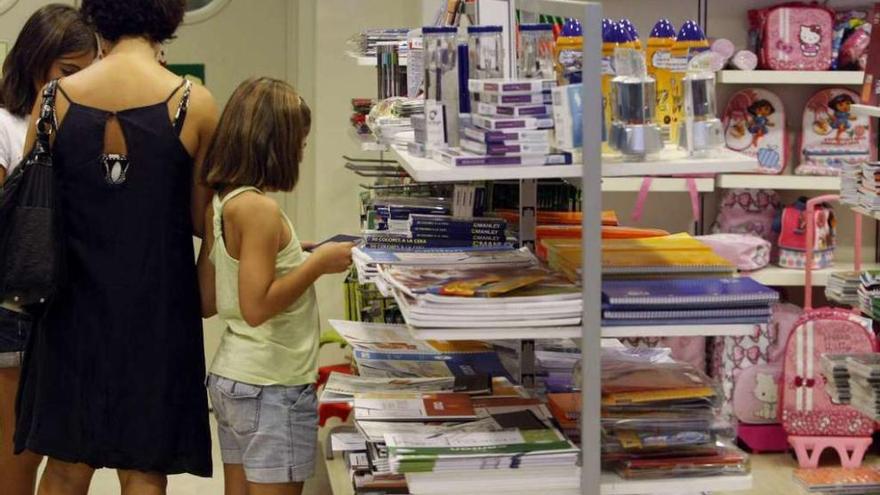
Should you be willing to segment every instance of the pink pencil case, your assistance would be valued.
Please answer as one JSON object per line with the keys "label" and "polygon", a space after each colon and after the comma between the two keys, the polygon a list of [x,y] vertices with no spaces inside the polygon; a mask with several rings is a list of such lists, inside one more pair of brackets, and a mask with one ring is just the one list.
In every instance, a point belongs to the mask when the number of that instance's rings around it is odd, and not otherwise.
{"label": "pink pencil case", "polygon": [[732,263],[741,271],[752,271],[765,267],[770,263],[771,243],[759,237],[745,234],[714,234],[698,237],[698,239],[709,246],[720,256]]}

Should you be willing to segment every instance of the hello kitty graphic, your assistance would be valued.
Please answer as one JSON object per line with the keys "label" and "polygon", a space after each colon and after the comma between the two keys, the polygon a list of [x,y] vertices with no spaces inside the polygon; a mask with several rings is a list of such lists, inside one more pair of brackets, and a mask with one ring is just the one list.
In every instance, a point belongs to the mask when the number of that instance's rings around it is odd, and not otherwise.
{"label": "hello kitty graphic", "polygon": [[775,378],[772,374],[758,373],[756,376],[756,385],[753,391],[755,397],[760,403],[759,409],[755,411],[755,417],[771,420],[775,420],[777,415],[778,387],[776,383]]}
{"label": "hello kitty graphic", "polygon": [[821,51],[820,43],[822,39],[821,27],[817,25],[801,25],[799,34],[800,46],[803,55],[807,57],[817,57]]}

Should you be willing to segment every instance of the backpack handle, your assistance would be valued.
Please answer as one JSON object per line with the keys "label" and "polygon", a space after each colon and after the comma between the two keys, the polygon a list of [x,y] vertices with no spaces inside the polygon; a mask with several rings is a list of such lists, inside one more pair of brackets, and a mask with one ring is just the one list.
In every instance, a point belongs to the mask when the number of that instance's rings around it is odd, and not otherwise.
{"label": "backpack handle", "polygon": [[[831,201],[839,202],[841,196],[837,195],[823,195],[808,200],[806,204],[805,215],[806,230],[805,243],[805,280],[804,309],[808,311],[813,309],[812,304],[812,280],[815,232],[816,227],[815,222],[815,210],[817,205]],[[856,212],[855,217],[854,248],[854,271],[860,272],[861,268],[862,240],[862,216]]]}

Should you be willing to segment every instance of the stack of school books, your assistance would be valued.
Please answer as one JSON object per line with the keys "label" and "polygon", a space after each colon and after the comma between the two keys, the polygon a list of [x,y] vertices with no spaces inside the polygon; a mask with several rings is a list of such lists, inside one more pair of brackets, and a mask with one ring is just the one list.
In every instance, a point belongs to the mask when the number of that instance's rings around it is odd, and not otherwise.
{"label": "stack of school books", "polygon": [[718,409],[721,393],[706,375],[689,364],[675,361],[657,361],[660,351],[652,351],[604,349],[602,361],[602,457],[604,468],[616,471],[622,478],[637,479],[744,474],[749,472],[749,456],[729,445],[730,427],[718,418]]}
{"label": "stack of school books", "polygon": [[[359,375],[369,379],[391,379],[452,378],[476,391],[484,390],[488,387],[499,387],[509,392],[508,382],[496,380],[501,376],[508,381],[512,378],[503,365],[497,352],[488,343],[475,341],[427,341],[414,338],[405,325],[375,324],[337,320],[331,320],[330,324],[351,346],[353,359]],[[368,389],[363,391],[376,391]]]}
{"label": "stack of school books", "polygon": [[871,213],[880,212],[880,162],[869,162],[862,165],[862,171],[859,189],[859,197],[858,206],[866,210]]}
{"label": "stack of school books", "polygon": [[581,394],[576,392],[568,392],[566,393],[552,393],[547,395],[548,407],[552,414],[555,423],[566,436],[570,440],[577,445],[580,445],[580,426],[579,424],[581,412]]}
{"label": "stack of school books", "polygon": [[847,369],[849,373],[849,379],[851,394],[850,404],[862,413],[875,420],[880,420],[880,354],[860,354],[848,356],[846,360]]}
{"label": "stack of school books", "polygon": [[807,493],[812,494],[839,495],[864,495],[880,493],[880,472],[875,468],[864,467],[860,468],[838,468],[824,467],[813,469],[798,469],[793,472],[794,481]]}
{"label": "stack of school books", "polygon": [[439,269],[443,267],[453,267],[461,269],[496,267],[513,267],[526,268],[535,266],[538,262],[527,248],[515,249],[504,246],[493,248],[473,247],[424,249],[418,250],[395,248],[373,248],[364,246],[353,249],[353,261],[357,271],[360,283],[374,283],[379,276],[379,265],[412,266],[429,266]]}
{"label": "stack of school books", "polygon": [[864,163],[847,163],[842,167],[840,179],[841,180],[840,193],[841,202],[849,205],[856,206],[860,204],[860,189],[862,181],[863,167]]}
{"label": "stack of school books", "polygon": [[699,325],[728,324],[765,324],[769,322],[772,305],[779,300],[779,293],[747,277],[735,278],[711,278],[656,280],[608,280],[603,282],[603,325],[612,326]]}
{"label": "stack of school books", "polygon": [[863,314],[873,319],[880,315],[880,271],[872,270],[867,270],[860,273],[860,286],[858,290],[858,296],[859,308]]}
{"label": "stack of school books", "polygon": [[835,272],[830,275],[825,290],[825,294],[828,299],[837,303],[856,307],[859,303],[859,288],[861,284],[860,272],[847,271],[845,272]]}
{"label": "stack of school books", "polygon": [[568,341],[553,341],[539,344],[535,352],[535,358],[537,371],[536,386],[539,391],[550,393],[557,393],[570,392],[578,389],[575,380],[576,369],[581,359],[581,352],[574,342]]}
{"label": "stack of school books", "polygon": [[841,404],[849,404],[852,396],[850,385],[850,374],[847,365],[847,355],[823,354],[821,360],[822,370],[826,385],[825,389],[834,403]]}
{"label": "stack of school books", "polygon": [[557,83],[553,80],[509,80],[488,79],[469,81],[469,89],[475,101],[473,105],[472,126],[463,127],[461,131],[460,149],[438,150],[435,158],[450,165],[457,166],[525,165],[539,166],[546,165],[567,165],[572,163],[572,157],[570,153],[556,151],[552,146],[554,124],[550,91]]}
{"label": "stack of school books", "polygon": [[556,327],[580,325],[583,305],[580,288],[555,272],[537,266],[528,268],[493,266],[470,269],[425,266],[417,267],[380,265],[377,286],[394,297],[413,333],[419,335],[432,329],[453,330],[478,329],[503,333],[513,328]]}

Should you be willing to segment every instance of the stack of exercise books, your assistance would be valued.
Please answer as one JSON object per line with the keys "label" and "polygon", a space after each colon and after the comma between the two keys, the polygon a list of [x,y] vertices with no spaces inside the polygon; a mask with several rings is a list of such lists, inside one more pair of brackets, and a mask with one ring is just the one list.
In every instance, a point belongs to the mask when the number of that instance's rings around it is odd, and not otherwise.
{"label": "stack of exercise books", "polygon": [[603,301],[603,326],[705,325],[736,324],[765,324],[769,322],[772,304],[779,301],[779,293],[747,277],[735,278],[711,278],[656,280],[607,280],[602,283]]}
{"label": "stack of exercise books", "polygon": [[604,278],[677,278],[690,276],[707,277],[717,277],[735,274],[736,268],[730,262],[715,253],[711,247],[686,233],[682,233],[666,236],[631,239],[602,239],[602,270]]}
{"label": "stack of exercise books", "polygon": [[552,147],[554,122],[552,111],[550,91],[556,84],[556,80],[509,80],[487,79],[469,81],[469,89],[475,100],[471,117],[472,125],[461,129],[460,149],[437,150],[434,157],[442,162],[455,166],[532,165],[568,165],[572,163],[571,153],[557,151]]}
{"label": "stack of exercise books", "polygon": [[850,376],[847,364],[847,355],[824,354],[821,359],[822,371],[826,383],[825,390],[834,403],[841,404],[849,404],[852,396],[850,385]]}
{"label": "stack of exercise books", "polygon": [[420,378],[454,378],[460,381],[477,381],[472,387],[498,386],[508,390],[506,382],[484,382],[479,386],[479,379],[503,377],[510,381],[511,376],[502,364],[498,354],[488,343],[476,341],[431,341],[415,339],[405,325],[374,324],[337,320],[331,320],[330,324],[351,346],[355,365],[360,377],[388,379],[401,378],[407,379]]}
{"label": "stack of exercise books", "polygon": [[865,315],[873,319],[880,315],[880,271],[874,270],[867,270],[860,273],[860,286],[858,290],[858,301],[861,312]]}
{"label": "stack of exercise books", "polygon": [[880,162],[869,162],[862,165],[862,170],[861,179],[859,187],[859,197],[858,206],[870,213],[875,213],[880,212]]}
{"label": "stack of exercise books", "polygon": [[860,272],[847,271],[845,272],[835,272],[830,275],[825,290],[825,294],[828,299],[837,303],[850,306],[857,306],[859,303],[859,288],[861,284]]}
{"label": "stack of exercise books", "polygon": [[824,467],[812,469],[798,469],[794,471],[793,477],[795,481],[806,493],[813,494],[838,495],[859,495],[880,494],[880,472],[875,468],[866,467],[856,468],[840,468]]}
{"label": "stack of exercise books", "polygon": [[429,266],[417,267],[394,265],[379,265],[379,277],[375,282],[382,292],[391,294],[398,303],[406,321],[415,334],[425,337],[432,335],[431,329],[441,329],[440,332],[480,329],[486,332],[495,331],[502,335],[514,328],[557,327],[578,326],[581,321],[583,304],[580,288],[555,272],[538,266],[528,268],[501,266],[491,266],[471,269]]}
{"label": "stack of exercise books", "polygon": [[537,376],[536,385],[539,391],[550,393],[570,392],[579,388],[575,382],[575,376],[578,365],[581,359],[581,351],[572,341],[545,341],[537,345],[535,356]]}
{"label": "stack of exercise books", "polygon": [[862,413],[875,420],[880,421],[880,354],[860,354],[848,356],[846,361],[849,377],[851,396],[850,404]]}
{"label": "stack of exercise books", "polygon": [[840,178],[841,182],[840,189],[840,197],[842,203],[854,206],[860,205],[860,189],[862,180],[863,168],[863,163],[848,163],[843,166]]}
{"label": "stack of exercise books", "polygon": [[748,456],[729,444],[731,428],[718,418],[721,393],[706,375],[689,364],[666,360],[658,361],[662,351],[604,349],[602,361],[602,454],[603,466],[627,479],[638,479],[747,474],[750,468]]}
{"label": "stack of exercise books", "polygon": [[555,423],[566,436],[570,440],[577,445],[580,445],[580,436],[581,394],[578,392],[568,392],[564,393],[553,393],[547,394],[547,401],[548,407],[552,414]]}
{"label": "stack of exercise books", "polygon": [[445,267],[454,267],[458,269],[470,269],[494,267],[527,268],[537,265],[536,259],[527,248],[515,249],[504,246],[493,248],[484,247],[460,248],[443,248],[418,250],[393,248],[356,247],[353,251],[353,261],[361,283],[374,283],[379,276],[379,265],[423,267],[428,266],[438,269]]}

